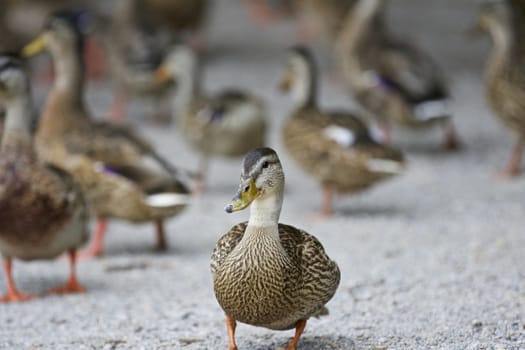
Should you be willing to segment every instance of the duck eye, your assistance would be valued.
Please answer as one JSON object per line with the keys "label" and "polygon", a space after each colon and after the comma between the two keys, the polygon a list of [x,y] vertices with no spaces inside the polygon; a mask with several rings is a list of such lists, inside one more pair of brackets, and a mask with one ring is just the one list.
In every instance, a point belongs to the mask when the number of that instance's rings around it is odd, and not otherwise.
{"label": "duck eye", "polygon": [[269,166],[269,164],[266,160],[264,163],[263,161],[262,168],[268,168]]}

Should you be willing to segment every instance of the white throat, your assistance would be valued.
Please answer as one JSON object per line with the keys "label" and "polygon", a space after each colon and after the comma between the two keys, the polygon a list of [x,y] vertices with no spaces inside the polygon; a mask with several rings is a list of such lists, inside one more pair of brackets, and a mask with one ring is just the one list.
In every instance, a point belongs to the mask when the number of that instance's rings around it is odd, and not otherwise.
{"label": "white throat", "polygon": [[282,194],[273,193],[260,198],[258,198],[253,201],[250,208],[250,215],[248,223],[248,226],[261,227],[268,227],[277,226],[278,224],[283,198]]}
{"label": "white throat", "polygon": [[311,74],[306,66],[302,65],[298,67],[295,78],[293,84],[291,88],[291,94],[294,105],[297,109],[304,106],[311,101],[313,92],[312,83],[313,85]]}
{"label": "white throat", "polygon": [[184,115],[188,110],[192,101],[198,93],[198,78],[196,70],[196,67],[191,66],[190,68],[177,73],[175,77],[176,82],[175,97],[173,101],[173,107],[174,113],[176,117]]}
{"label": "white throat", "polygon": [[32,102],[30,96],[20,96],[15,98],[14,98],[7,103],[6,110],[6,115],[4,135],[2,145],[6,143],[11,136],[21,137],[28,140],[31,138],[30,129],[31,120],[34,112]]}

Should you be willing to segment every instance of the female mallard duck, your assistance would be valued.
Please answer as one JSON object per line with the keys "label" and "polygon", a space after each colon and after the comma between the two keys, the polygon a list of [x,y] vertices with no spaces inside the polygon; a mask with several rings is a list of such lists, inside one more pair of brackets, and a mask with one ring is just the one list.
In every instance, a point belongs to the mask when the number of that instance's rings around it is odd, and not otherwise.
{"label": "female mallard duck", "polygon": [[[445,149],[456,149],[459,145],[447,106],[448,92],[441,73],[436,64],[426,55],[410,44],[393,37],[387,30],[382,17],[384,0],[359,0],[348,13],[337,41],[337,51],[344,78],[356,99],[363,107],[386,126],[387,119],[409,127],[429,126],[437,123],[443,126],[445,134]],[[389,138],[388,128],[385,128],[386,137]]]}
{"label": "female mallard duck", "polygon": [[[107,218],[118,218],[134,222],[143,222],[154,221],[157,225],[157,249],[165,249],[164,233],[162,221],[179,213],[187,204],[187,189],[177,178],[177,172],[167,161],[160,157],[152,145],[147,142],[131,129],[103,122],[93,121],[85,107],[83,99],[83,87],[84,73],[81,58],[83,38],[80,31],[78,14],[64,12],[52,15],[41,35],[24,49],[24,54],[30,56],[46,49],[51,53],[57,73],[54,85],[48,96],[42,115],[36,138],[41,156],[48,161],[71,172],[81,184],[98,219],[98,226],[90,254],[97,255],[102,253],[101,241],[104,235]],[[144,168],[143,161],[145,157],[153,159],[168,172],[169,176]],[[153,186],[142,186],[144,180],[137,181],[136,177],[144,178],[144,172],[164,179]],[[136,168],[143,169],[137,173]]]}
{"label": "female mallard duck", "polygon": [[6,110],[6,119],[0,153],[0,251],[7,280],[8,293],[0,298],[0,302],[15,302],[27,300],[34,297],[19,292],[15,285],[11,270],[13,258],[24,260],[53,259],[64,252],[68,252],[71,264],[71,271],[69,280],[66,284],[51,291],[55,293],[80,292],[86,291],[77,281],[75,270],[76,264],[76,250],[88,240],[87,222],[88,218],[86,205],[82,193],[70,175],[55,167],[45,164],[38,159],[32,142],[31,125],[34,110],[31,98],[29,80],[23,64],[19,58],[9,55],[0,55],[0,102]]}
{"label": "female mallard duck", "polygon": [[513,13],[502,4],[490,3],[482,6],[477,25],[480,30],[485,30],[490,33],[494,44],[485,73],[486,97],[493,110],[505,125],[515,133],[517,141],[512,153],[511,159],[501,174],[506,177],[517,176],[520,172],[520,166],[525,146],[525,70],[523,66],[525,45],[521,44],[521,39],[518,34],[522,29],[513,25]]}
{"label": "female mallard duck", "polygon": [[226,211],[230,213],[241,210],[251,205],[249,221],[236,225],[218,241],[211,258],[211,267],[216,298],[226,314],[226,321],[229,338],[229,350],[236,350],[235,333],[236,321],[276,330],[296,329],[295,336],[285,349],[295,350],[300,337],[310,317],[328,313],[325,305],[334,295],[341,279],[338,265],[327,256],[321,243],[313,236],[302,230],[278,222],[283,199],[284,185],[284,173],[276,152],[269,148],[259,148],[249,152],[244,158],[239,191],[230,204],[226,206]]}
{"label": "female mallard duck", "polygon": [[333,213],[332,198],[334,190],[340,192],[351,192],[361,190],[377,182],[398,174],[403,170],[403,157],[399,151],[377,142],[371,137],[366,125],[357,117],[347,112],[323,112],[317,106],[317,76],[314,60],[310,52],[301,46],[290,50],[289,57],[281,83],[281,88],[285,90],[291,90],[296,106],[283,129],[283,142],[294,159],[301,165],[303,169],[322,184],[324,195],[324,202],[321,216],[328,216]]}
{"label": "female mallard duck", "polygon": [[189,48],[178,46],[167,57],[165,63],[158,68],[156,75],[159,82],[174,79],[177,85],[177,89],[174,104],[174,113],[184,138],[201,154],[200,175],[203,182],[208,158],[212,156],[227,156],[232,157],[241,156],[251,149],[263,146],[267,127],[264,106],[263,102],[257,97],[241,91],[233,90],[225,90],[213,96],[206,96],[201,93],[198,76],[196,57]]}

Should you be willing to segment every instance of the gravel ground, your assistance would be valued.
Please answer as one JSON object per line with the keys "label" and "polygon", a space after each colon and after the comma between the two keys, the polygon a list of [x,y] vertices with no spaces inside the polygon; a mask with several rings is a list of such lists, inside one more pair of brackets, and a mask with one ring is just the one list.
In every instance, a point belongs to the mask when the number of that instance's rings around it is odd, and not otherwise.
{"label": "gravel ground", "polygon": [[[321,205],[318,186],[298,169],[283,149],[279,139],[279,128],[291,104],[275,92],[282,57],[282,50],[293,41],[293,26],[287,22],[263,29],[250,27],[237,0],[222,1],[218,5],[210,25],[210,49],[204,85],[210,92],[226,85],[245,86],[267,98],[272,125],[270,144],[279,151],[287,177],[287,190],[281,220],[315,234],[342,269],[342,281],[337,294],[329,304],[330,316],[310,321],[300,343],[300,349],[525,349],[525,218],[525,176],[509,183],[496,180],[494,173],[506,162],[512,141],[509,133],[493,118],[482,97],[481,71],[488,47],[487,43],[469,43],[461,35],[473,17],[475,2],[446,0],[392,0],[392,20],[395,30],[410,35],[439,59],[451,82],[455,119],[466,148],[456,154],[445,154],[438,150],[441,134],[438,129],[419,135],[395,130],[394,139],[406,152],[410,167],[405,175],[359,195],[337,199],[337,216],[324,222],[311,222],[305,217]],[[88,294],[45,298],[18,305],[0,305],[0,349],[227,349],[224,315],[214,299],[209,268],[209,256],[217,239],[234,224],[248,218],[248,211],[228,216],[222,209],[237,189],[240,164],[239,159],[215,161],[211,168],[209,192],[195,199],[189,210],[168,223],[171,251],[161,255],[151,253],[154,242],[153,227],[114,222],[110,225],[105,258],[79,263],[79,278],[89,289]],[[197,158],[180,139],[175,127],[162,129],[142,123],[152,108],[150,101],[133,101],[131,118],[176,164],[194,168]],[[39,293],[65,280],[68,271],[65,259],[49,262],[15,263],[15,277],[22,291]],[[237,334],[239,349],[266,350],[285,345],[294,332],[276,332],[240,324]],[[337,80],[326,49],[319,47],[325,73],[321,102],[328,107],[352,107],[352,102]],[[111,83],[95,83],[88,89],[90,107],[100,115],[108,109]],[[45,88],[37,91],[41,102]],[[0,290],[7,288],[2,276]]]}

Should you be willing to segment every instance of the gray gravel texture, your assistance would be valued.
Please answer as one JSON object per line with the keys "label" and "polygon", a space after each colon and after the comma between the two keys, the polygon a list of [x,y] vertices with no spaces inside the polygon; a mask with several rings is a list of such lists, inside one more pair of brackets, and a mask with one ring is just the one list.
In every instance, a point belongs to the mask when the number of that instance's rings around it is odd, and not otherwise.
{"label": "gray gravel texture", "polygon": [[[282,52],[294,39],[293,23],[280,23],[264,28],[250,26],[239,1],[218,1],[208,29],[210,54],[205,63],[205,88],[213,92],[225,86],[243,86],[266,97],[272,125],[269,144],[278,150],[286,172],[287,186],[281,221],[302,228],[317,236],[342,270],[342,282],[329,306],[330,316],[310,321],[300,343],[300,349],[470,349],[525,349],[525,176],[510,182],[496,180],[495,174],[508,158],[513,138],[493,117],[484,100],[481,73],[488,49],[487,41],[470,42],[461,35],[475,16],[475,2],[447,0],[391,0],[391,19],[394,30],[409,36],[439,60],[451,83],[455,120],[466,147],[458,154],[444,154],[437,148],[442,136],[439,129],[419,134],[396,130],[393,141],[405,149],[410,167],[405,175],[356,196],[337,199],[337,216],[324,222],[312,222],[305,217],[320,207],[319,187],[294,164],[281,145],[279,128],[291,106],[289,100],[278,95],[275,88],[283,59]],[[209,265],[209,256],[217,239],[237,222],[248,219],[248,211],[228,216],[222,208],[236,191],[241,160],[217,160],[212,164],[208,192],[195,199],[188,211],[167,223],[171,248],[167,254],[152,254],[154,238],[152,225],[134,226],[119,222],[110,223],[105,258],[79,263],[79,278],[89,289],[88,294],[45,298],[18,305],[0,305],[0,349],[227,349],[224,316],[213,295]],[[150,100],[133,100],[130,119],[176,164],[192,168],[197,165],[197,157],[181,140],[176,128],[159,128],[143,122],[154,107]],[[69,267],[64,259],[29,263],[15,262],[15,277],[21,290],[38,294],[66,279]],[[337,77],[329,51],[322,45],[315,50],[323,63],[322,102],[323,106],[352,108],[353,104]],[[266,350],[285,345],[294,332],[276,332],[240,324],[237,331],[239,349]],[[89,106],[98,115],[103,115],[110,105],[111,82],[91,84],[88,92]],[[41,102],[47,88],[39,87],[37,96]],[[0,277],[0,290],[5,291],[5,277]]]}

